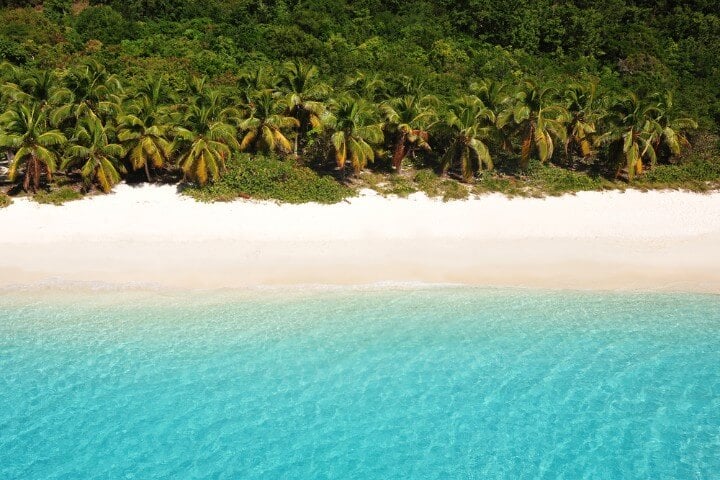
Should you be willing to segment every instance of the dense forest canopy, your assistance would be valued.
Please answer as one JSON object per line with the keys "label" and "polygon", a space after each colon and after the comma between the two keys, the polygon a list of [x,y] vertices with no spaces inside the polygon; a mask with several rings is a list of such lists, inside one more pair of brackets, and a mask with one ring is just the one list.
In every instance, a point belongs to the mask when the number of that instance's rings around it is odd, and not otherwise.
{"label": "dense forest canopy", "polygon": [[[90,54],[104,61],[113,71],[135,73],[138,67],[177,74],[172,58],[184,58],[187,69],[213,76],[236,73],[247,64],[301,58],[319,66],[324,75],[341,76],[362,69],[389,76],[400,74],[432,77],[438,88],[460,88],[472,75],[499,78],[528,74],[560,80],[595,74],[610,84],[644,90],[675,89],[678,102],[705,125],[720,120],[720,17],[714,0],[668,1],[610,0],[591,1],[525,0],[393,0],[298,0],[90,0],[90,9],[66,0],[5,0],[4,7],[44,6],[44,13],[37,10],[6,10],[2,13],[4,29],[0,36],[0,57],[25,65],[43,68],[68,65]],[[99,52],[88,52],[86,42],[98,39],[104,46]]]}
{"label": "dense forest canopy", "polygon": [[[76,2],[65,0],[4,0],[0,2],[0,61],[5,61],[1,80],[19,85],[21,73],[55,72],[78,102],[79,85],[72,85],[74,70],[93,65],[102,79],[118,78],[123,91],[118,110],[138,110],[126,103],[139,97],[140,84],[162,78],[163,103],[185,105],[182,112],[165,112],[170,130],[162,138],[172,143],[162,164],[175,160],[187,173],[197,168],[176,145],[193,143],[200,123],[191,121],[190,103],[215,115],[235,131],[215,133],[223,147],[207,154],[222,161],[237,149],[323,156],[311,132],[322,122],[328,125],[326,143],[339,165],[343,154],[365,167],[385,146],[386,158],[395,165],[399,154],[433,154],[438,167],[450,168],[460,161],[465,179],[471,178],[464,162],[473,157],[475,170],[483,170],[500,150],[507,154],[546,160],[558,157],[563,142],[579,156],[600,155],[615,158],[618,135],[635,137],[623,153],[640,158],[637,169],[627,160],[628,177],[642,170],[643,160],[654,164],[657,156],[676,156],[688,132],[716,133],[720,124],[720,17],[715,0],[670,1],[634,0],[266,0],[95,0]],[[107,128],[108,143],[128,150],[129,140],[118,137],[130,112],[98,113],[100,127],[78,117],[55,124],[44,107],[38,110],[49,130],[56,130],[77,143],[77,129]],[[420,103],[404,107],[431,111],[434,121],[415,124],[387,120],[408,95]],[[297,88],[287,71],[313,67],[312,82],[323,85],[311,94],[288,97]],[[650,117],[657,134],[618,130],[633,115],[639,125]],[[221,92],[224,99],[211,100],[203,89],[193,92],[192,83],[200,79]],[[19,100],[5,89],[3,110]],[[545,108],[552,102],[562,104],[563,114]],[[522,103],[529,109],[525,117],[517,110]],[[313,102],[323,102],[328,118],[321,111]],[[199,180],[214,179],[213,169]],[[268,136],[264,143],[248,134]],[[591,104],[596,98],[603,98],[602,107]],[[442,123],[429,137],[425,131]],[[260,93],[272,89],[269,99]]]}

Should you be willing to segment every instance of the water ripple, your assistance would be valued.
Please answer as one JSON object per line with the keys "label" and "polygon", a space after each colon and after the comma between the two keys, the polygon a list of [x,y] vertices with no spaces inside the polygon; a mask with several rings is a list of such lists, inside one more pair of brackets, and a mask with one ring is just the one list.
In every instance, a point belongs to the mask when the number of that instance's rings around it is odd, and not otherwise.
{"label": "water ripple", "polygon": [[566,293],[462,289],[312,291],[308,293],[256,292],[249,294],[166,294],[101,291],[72,297],[20,292],[0,294],[0,478],[380,478],[570,478],[718,478],[720,457],[720,298],[712,296]]}

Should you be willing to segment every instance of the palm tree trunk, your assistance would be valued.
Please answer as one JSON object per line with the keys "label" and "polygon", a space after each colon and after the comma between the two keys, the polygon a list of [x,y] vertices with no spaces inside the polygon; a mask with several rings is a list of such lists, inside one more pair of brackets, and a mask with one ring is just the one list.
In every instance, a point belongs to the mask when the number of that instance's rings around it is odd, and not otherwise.
{"label": "palm tree trunk", "polygon": [[402,167],[402,161],[405,157],[407,153],[406,150],[406,140],[407,134],[403,132],[400,132],[395,143],[393,158],[392,163],[394,169],[399,173]]}
{"label": "palm tree trunk", "polygon": [[146,161],[145,160],[144,165],[145,171],[148,182],[151,183],[152,181],[152,180],[149,169],[148,162]]}
{"label": "palm tree trunk", "polygon": [[30,188],[30,182],[32,175],[32,169],[31,164],[32,160],[31,160],[26,167],[26,168],[23,181],[23,191],[28,192]]}

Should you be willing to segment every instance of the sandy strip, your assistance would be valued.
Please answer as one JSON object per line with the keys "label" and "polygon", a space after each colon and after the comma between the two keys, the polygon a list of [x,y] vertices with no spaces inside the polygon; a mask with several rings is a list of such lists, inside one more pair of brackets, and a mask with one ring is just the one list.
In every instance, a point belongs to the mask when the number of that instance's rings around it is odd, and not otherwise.
{"label": "sandy strip", "polygon": [[720,193],[704,195],[680,192],[593,192],[543,199],[510,199],[494,194],[471,200],[445,203],[416,194],[408,199],[385,199],[369,193],[337,205],[278,205],[268,202],[199,203],[178,195],[174,186],[120,186],[111,195],[94,197],[55,208],[20,199],[0,213],[0,286],[34,283],[50,280],[115,283],[148,283],[181,288],[228,288],[267,285],[327,284],[340,285],[386,282],[419,282],[552,288],[662,290],[720,293]]}

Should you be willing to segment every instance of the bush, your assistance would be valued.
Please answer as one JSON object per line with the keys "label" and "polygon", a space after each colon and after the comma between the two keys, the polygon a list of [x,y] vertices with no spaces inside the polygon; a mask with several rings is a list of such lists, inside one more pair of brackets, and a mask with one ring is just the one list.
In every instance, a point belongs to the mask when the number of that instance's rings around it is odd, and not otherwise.
{"label": "bush", "polygon": [[579,172],[568,170],[551,165],[545,165],[538,162],[532,162],[528,174],[529,184],[533,187],[545,194],[552,195],[559,195],[581,191],[601,190],[607,186],[608,182],[603,178],[599,176],[591,176],[583,172]]}
{"label": "bush", "polygon": [[65,203],[83,198],[82,194],[70,187],[62,187],[58,189],[49,191],[41,191],[33,195],[32,199],[41,204],[61,205]]}
{"label": "bush", "polygon": [[9,61],[15,64],[23,64],[27,62],[30,56],[26,49],[20,44],[15,41],[8,38],[4,35],[0,35],[0,59]]}
{"label": "bush", "polygon": [[29,41],[38,45],[47,44],[56,44],[64,41],[64,36],[59,25],[52,22],[40,12],[29,8],[13,9],[0,11],[0,21],[3,25],[2,34],[12,40],[22,43]]}
{"label": "bush", "polygon": [[457,181],[445,178],[440,178],[431,170],[426,169],[418,172],[414,178],[419,190],[424,192],[429,197],[442,197],[443,201],[460,200],[468,198],[469,194],[468,188],[464,185]]}
{"label": "bush", "polygon": [[0,192],[0,208],[4,208],[7,207],[12,204],[12,199],[6,194],[2,192]]}
{"label": "bush", "polygon": [[76,19],[76,30],[80,34],[84,41],[93,40],[99,40],[105,44],[118,44],[124,39],[129,38],[130,24],[119,12],[108,6],[98,6],[94,7],[88,7],[79,14]]}
{"label": "bush", "polygon": [[293,161],[261,156],[250,156],[245,154],[229,160],[226,171],[217,182],[202,187],[192,186],[185,189],[183,193],[203,202],[230,201],[240,198],[248,198],[260,200],[275,200],[280,202],[297,204],[311,202],[327,204],[337,203],[355,194],[351,189],[341,184],[332,177],[319,175],[308,168],[297,166]]}
{"label": "bush", "polygon": [[694,158],[690,160],[676,165],[661,165],[654,168],[638,179],[636,183],[639,187],[654,188],[672,188],[685,189],[695,191],[705,191],[720,187],[720,159],[716,158],[712,159]]}

